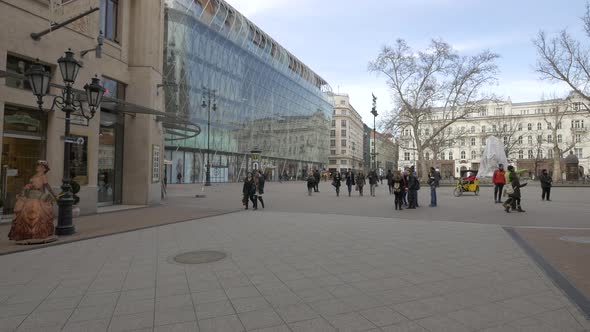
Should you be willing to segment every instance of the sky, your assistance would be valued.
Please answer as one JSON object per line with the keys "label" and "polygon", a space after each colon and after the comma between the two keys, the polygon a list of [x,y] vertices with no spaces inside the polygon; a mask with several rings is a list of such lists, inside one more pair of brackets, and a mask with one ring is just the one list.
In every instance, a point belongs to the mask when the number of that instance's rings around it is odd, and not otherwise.
{"label": "sky", "polygon": [[553,34],[565,28],[581,41],[586,42],[580,18],[585,11],[585,0],[350,0],[225,0],[232,5],[329,83],[334,92],[349,94],[351,103],[363,118],[365,123],[372,123],[371,106],[371,92],[378,97],[378,111],[381,115],[392,109],[392,100],[385,78],[368,71],[368,63],[375,59],[384,45],[393,45],[396,39],[403,38],[413,49],[420,50],[426,48],[432,39],[441,39],[449,43],[462,55],[476,54],[486,48],[502,56],[497,62],[499,67],[498,84],[490,90],[505,99],[509,98],[514,102],[541,100],[550,96],[565,96],[569,90],[563,85],[541,80],[534,70],[536,55],[532,41],[540,30]]}

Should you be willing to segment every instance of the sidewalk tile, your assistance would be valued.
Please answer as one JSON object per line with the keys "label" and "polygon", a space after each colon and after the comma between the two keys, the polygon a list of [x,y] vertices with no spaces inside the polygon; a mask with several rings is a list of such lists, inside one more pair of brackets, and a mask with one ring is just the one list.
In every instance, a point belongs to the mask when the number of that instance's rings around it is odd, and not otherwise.
{"label": "sidewalk tile", "polygon": [[347,313],[331,316],[326,316],[326,319],[330,324],[338,329],[338,331],[345,332],[349,331],[352,332],[359,331],[363,331],[375,328],[376,326],[368,320],[362,316],[357,313]]}
{"label": "sidewalk tile", "polygon": [[288,324],[293,332],[334,332],[338,331],[323,318],[316,318],[310,320],[300,321]]}
{"label": "sidewalk tile", "polygon": [[144,329],[149,329],[153,328],[154,312],[145,312],[143,313],[135,314],[131,315],[113,316],[109,328],[109,332],[117,332],[130,331]]}
{"label": "sidewalk tile", "polygon": [[239,317],[246,329],[249,330],[257,329],[275,326],[279,325],[284,324],[282,320],[274,310],[270,309],[261,309],[263,310],[252,311],[238,314]]}
{"label": "sidewalk tile", "polygon": [[377,326],[381,327],[396,324],[406,321],[408,319],[388,307],[383,306],[366,310],[360,312],[360,314]]}
{"label": "sidewalk tile", "polygon": [[399,324],[383,327],[380,329],[384,332],[427,332],[429,331],[425,329],[417,324],[413,322],[404,322]]}
{"label": "sidewalk tile", "polygon": [[252,311],[269,308],[272,306],[266,301],[266,299],[260,296],[255,297],[249,297],[236,299],[232,299],[231,301],[237,313],[240,313]]}
{"label": "sidewalk tile", "polygon": [[224,300],[226,301],[212,302],[201,304],[197,304],[196,309],[199,320],[203,319],[229,315],[235,314],[234,308],[229,300]]}
{"label": "sidewalk tile", "polygon": [[297,305],[284,306],[275,308],[275,310],[281,317],[285,322],[290,323],[300,321],[313,319],[319,316],[306,304],[299,304]]}
{"label": "sidewalk tile", "polygon": [[167,325],[186,322],[196,321],[195,311],[192,305],[185,307],[177,307],[164,310],[156,310],[155,315],[155,326]]}
{"label": "sidewalk tile", "polygon": [[239,332],[246,331],[242,324],[237,315],[229,315],[227,316],[217,317],[208,319],[200,320],[198,322],[200,328],[200,332]]}
{"label": "sidewalk tile", "polygon": [[63,330],[65,332],[77,332],[81,331],[88,332],[102,332],[107,331],[110,322],[110,318],[106,319],[92,320],[77,322],[68,322],[65,326]]}
{"label": "sidewalk tile", "polygon": [[192,321],[190,322],[186,322],[167,325],[159,326],[154,327],[154,332],[199,332],[199,328],[197,323],[196,321]]}

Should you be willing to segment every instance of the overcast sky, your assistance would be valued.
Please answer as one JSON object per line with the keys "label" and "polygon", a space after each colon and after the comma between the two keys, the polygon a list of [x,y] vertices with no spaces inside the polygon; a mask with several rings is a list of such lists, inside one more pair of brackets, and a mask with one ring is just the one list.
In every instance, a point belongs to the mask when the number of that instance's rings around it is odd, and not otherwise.
{"label": "overcast sky", "polygon": [[469,54],[488,49],[500,54],[501,58],[498,62],[500,70],[498,86],[494,87],[494,92],[515,102],[539,100],[545,96],[564,95],[567,91],[566,87],[539,80],[532,67],[537,58],[531,41],[541,29],[553,33],[565,28],[577,36],[582,36],[581,17],[585,9],[585,0],[493,0],[269,0],[226,0],[321,76],[328,81],[334,92],[349,93],[352,104],[363,117],[365,123],[372,123],[371,106],[371,91],[378,97],[378,110],[382,113],[391,108],[391,98],[383,77],[367,72],[368,61],[375,59],[382,45],[392,45],[397,38],[404,38],[412,48],[419,49],[425,48],[432,38],[441,38],[450,43],[462,54]]}

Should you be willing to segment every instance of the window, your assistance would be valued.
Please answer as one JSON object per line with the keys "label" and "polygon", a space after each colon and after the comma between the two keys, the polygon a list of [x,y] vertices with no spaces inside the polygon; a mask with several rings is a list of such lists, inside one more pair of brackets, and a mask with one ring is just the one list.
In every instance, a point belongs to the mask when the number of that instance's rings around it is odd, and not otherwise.
{"label": "window", "polygon": [[337,164],[337,160],[333,159],[330,159],[329,162],[329,164],[333,165]]}
{"label": "window", "polygon": [[539,149],[537,151],[537,155],[539,159],[543,159],[543,150]]}
{"label": "window", "polygon": [[335,127],[336,125],[336,120],[332,120],[332,127]]}
{"label": "window", "polygon": [[538,135],[537,138],[537,143],[542,143],[543,141],[543,137],[542,135]]}
{"label": "window", "polygon": [[557,136],[557,141],[558,143],[562,143],[562,135],[560,134],[558,135]]}
{"label": "window", "polygon": [[477,138],[473,137],[469,140],[471,140],[471,146],[475,146],[476,144],[476,139]]}
{"label": "window", "polygon": [[453,152],[451,151],[450,150],[448,154],[449,158],[447,159],[451,160],[454,160],[453,156]]}
{"label": "window", "polygon": [[102,79],[103,86],[105,90],[104,96],[118,99],[125,100],[126,89],[126,85],[125,84],[107,77],[103,76]]}
{"label": "window", "polygon": [[533,144],[533,140],[532,136],[528,136],[528,144],[531,145]]}
{"label": "window", "polygon": [[520,159],[524,159],[524,155],[523,150],[519,150],[518,153],[518,158]]}
{"label": "window", "polygon": [[503,139],[503,144],[506,145],[508,144],[508,140],[509,141],[507,136],[504,136]]}
{"label": "window", "polygon": [[547,153],[549,159],[553,159],[554,158],[553,154],[553,150],[551,149],[549,149],[548,151],[548,155]]}
{"label": "window", "polygon": [[504,113],[503,108],[497,108],[495,109],[496,113],[496,116],[500,116],[504,115]]}
{"label": "window", "polygon": [[342,119],[341,122],[341,127],[344,128],[346,127],[347,123],[348,122],[344,119]]}
{"label": "window", "polygon": [[530,132],[532,129],[532,124],[529,123],[527,126],[527,128]]}
{"label": "window", "polygon": [[562,129],[562,125],[561,121],[559,121],[556,126],[556,129]]}
{"label": "window", "polygon": [[430,153],[428,152],[425,153],[425,158],[426,160],[430,160]]}
{"label": "window", "polygon": [[550,133],[547,137],[547,142],[549,143],[553,143],[552,135]]}
{"label": "window", "polygon": [[551,122],[547,122],[547,129],[551,130],[552,129],[552,125]]}
{"label": "window", "polygon": [[481,145],[484,146],[486,145],[486,138],[481,138]]}
{"label": "window", "polygon": [[466,153],[465,151],[461,151],[460,154],[460,159],[466,159]]}
{"label": "window", "polygon": [[465,139],[461,138],[463,139],[460,139],[460,146],[465,146]]}
{"label": "window", "polygon": [[331,130],[330,135],[331,137],[335,137],[336,135],[336,130]]}
{"label": "window", "polygon": [[410,152],[404,152],[404,160],[409,161],[410,159]]}
{"label": "window", "polygon": [[347,131],[346,129],[342,129],[341,131],[341,135],[342,137],[346,137],[347,135]]}
{"label": "window", "polygon": [[118,0],[101,0],[100,5],[100,29],[103,33],[104,37],[105,38],[112,41],[118,42],[118,36],[117,32],[118,26]]}
{"label": "window", "polygon": [[473,160],[477,159],[477,152],[475,151],[471,151],[471,159]]}
{"label": "window", "polygon": [[341,100],[340,103],[342,105],[346,105],[346,101],[345,100]]}
{"label": "window", "polygon": [[425,135],[428,135],[426,136],[430,135],[430,131],[429,128],[426,128],[425,131]]}
{"label": "window", "polygon": [[518,144],[523,144],[523,136],[519,136],[518,139]]}
{"label": "window", "polygon": [[481,132],[484,133],[486,132],[486,127],[484,124],[481,128]]}
{"label": "window", "polygon": [[340,160],[340,165],[347,165],[347,160],[343,159],[344,160]]}
{"label": "window", "polygon": [[580,134],[576,134],[575,137],[575,143],[581,143],[581,136]]}
{"label": "window", "polygon": [[348,142],[344,139],[342,140],[341,141],[341,147],[346,147],[346,142]]}
{"label": "window", "polygon": [[492,126],[492,131],[495,132],[497,131],[497,126],[495,125]]}
{"label": "window", "polygon": [[574,150],[574,154],[580,159],[584,158],[583,157],[583,149],[581,148],[575,148]]}
{"label": "window", "polygon": [[522,131],[523,128],[522,123],[519,123],[518,126],[518,131]]}
{"label": "window", "polygon": [[542,125],[543,124],[539,123],[537,125],[537,130],[542,130]]}
{"label": "window", "polygon": [[343,115],[347,115],[347,110],[341,110],[341,114]]}
{"label": "window", "polygon": [[330,153],[332,155],[336,155],[336,150],[331,150]]}
{"label": "window", "polygon": [[331,147],[335,147],[336,145],[336,140],[331,140],[330,145]]}
{"label": "window", "polygon": [[346,154],[347,150],[346,149],[342,149],[341,151],[341,155],[342,153],[343,155]]}
{"label": "window", "polygon": [[[26,72],[34,62],[9,54],[7,56],[6,71],[10,73],[24,75]],[[24,78],[24,79],[15,78],[8,76],[10,77],[6,77],[6,86],[22,89],[31,90],[30,84],[28,79]],[[45,71],[51,72],[51,68],[48,66],[44,66]]]}
{"label": "window", "polygon": [[534,155],[533,150],[528,150],[528,159],[534,159]]}

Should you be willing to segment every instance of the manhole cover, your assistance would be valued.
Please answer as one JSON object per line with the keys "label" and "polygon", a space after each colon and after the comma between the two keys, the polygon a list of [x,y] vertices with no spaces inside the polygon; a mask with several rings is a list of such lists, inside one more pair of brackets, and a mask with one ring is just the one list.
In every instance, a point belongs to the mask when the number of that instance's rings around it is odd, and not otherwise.
{"label": "manhole cover", "polygon": [[192,252],[188,252],[177,255],[173,257],[173,260],[178,263],[185,264],[200,264],[213,262],[218,261],[226,257],[226,253],[218,251],[194,251]]}
{"label": "manhole cover", "polygon": [[562,236],[564,237],[559,238],[564,241],[573,242],[577,243],[590,244],[590,237],[571,236]]}

